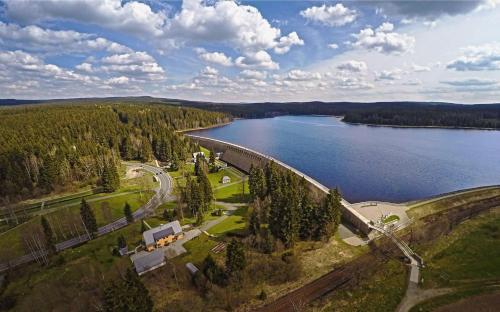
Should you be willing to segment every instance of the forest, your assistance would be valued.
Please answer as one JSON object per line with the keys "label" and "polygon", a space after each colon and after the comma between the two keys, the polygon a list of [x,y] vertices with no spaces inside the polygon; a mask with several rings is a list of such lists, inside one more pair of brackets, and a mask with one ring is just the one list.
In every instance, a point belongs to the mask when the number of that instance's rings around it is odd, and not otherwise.
{"label": "forest", "polygon": [[195,103],[188,102],[183,105],[230,113],[235,117],[246,118],[258,118],[273,117],[283,115],[323,115],[344,116],[342,120],[346,122],[367,124],[424,127],[429,126],[436,127],[483,128],[500,129],[500,104],[485,104],[467,105],[446,103],[416,102],[384,102],[366,103],[344,102],[307,102],[285,103],[261,103],[239,104]]}
{"label": "forest", "polygon": [[25,198],[54,192],[75,184],[89,184],[103,186],[112,192],[116,174],[116,167],[121,159],[148,161],[154,158],[164,162],[175,162],[185,158],[195,147],[175,131],[179,130],[207,126],[230,121],[230,116],[223,113],[203,111],[199,109],[131,101],[122,102],[118,101],[86,101],[78,102],[6,107],[0,108],[0,198],[4,203],[15,202]]}

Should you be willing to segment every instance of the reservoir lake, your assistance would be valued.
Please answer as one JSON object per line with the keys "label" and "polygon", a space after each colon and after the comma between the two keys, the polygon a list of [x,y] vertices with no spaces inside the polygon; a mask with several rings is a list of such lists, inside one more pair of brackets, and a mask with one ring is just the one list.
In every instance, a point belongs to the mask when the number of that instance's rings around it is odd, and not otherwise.
{"label": "reservoir lake", "polygon": [[194,134],[221,140],[244,146],[278,159],[314,178],[326,186],[339,188],[346,199],[351,202],[374,200],[401,202],[419,199],[457,190],[488,185],[500,184],[500,131],[426,128],[407,128],[381,127],[348,124],[335,117],[329,116],[283,116],[274,118],[237,120],[226,126],[192,132]]}

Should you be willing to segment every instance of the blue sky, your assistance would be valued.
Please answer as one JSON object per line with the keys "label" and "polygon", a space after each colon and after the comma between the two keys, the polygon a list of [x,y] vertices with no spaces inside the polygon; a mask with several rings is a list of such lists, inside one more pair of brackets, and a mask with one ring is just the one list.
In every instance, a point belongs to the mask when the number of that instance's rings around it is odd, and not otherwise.
{"label": "blue sky", "polygon": [[468,103],[498,102],[500,92],[500,0],[440,1],[216,1],[186,0],[180,1],[62,0],[7,0],[0,3],[0,93],[2,98],[47,98],[142,95],[210,101],[237,102],[264,101],[369,101],[392,100],[445,101]]}

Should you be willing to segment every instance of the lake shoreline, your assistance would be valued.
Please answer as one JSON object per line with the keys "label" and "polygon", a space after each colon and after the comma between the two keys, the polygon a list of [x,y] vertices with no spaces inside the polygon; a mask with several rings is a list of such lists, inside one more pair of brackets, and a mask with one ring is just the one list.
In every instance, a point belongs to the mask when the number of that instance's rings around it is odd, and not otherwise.
{"label": "lake shoreline", "polygon": [[190,128],[189,129],[177,130],[174,132],[179,133],[186,133],[203,130],[211,129],[225,126],[230,124],[235,120],[239,120],[237,119],[233,119],[233,121],[213,125],[204,127]]}

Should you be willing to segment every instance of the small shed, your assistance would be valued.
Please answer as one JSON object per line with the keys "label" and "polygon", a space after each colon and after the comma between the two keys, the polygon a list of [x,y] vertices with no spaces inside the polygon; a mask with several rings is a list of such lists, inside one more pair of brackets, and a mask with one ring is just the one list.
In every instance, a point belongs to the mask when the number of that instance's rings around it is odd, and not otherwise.
{"label": "small shed", "polygon": [[194,276],[199,270],[193,263],[189,262],[187,264],[186,262],[186,267],[190,273],[190,274]]}
{"label": "small shed", "polygon": [[231,180],[229,176],[223,176],[221,182],[223,183],[221,184],[226,184],[231,182]]}

